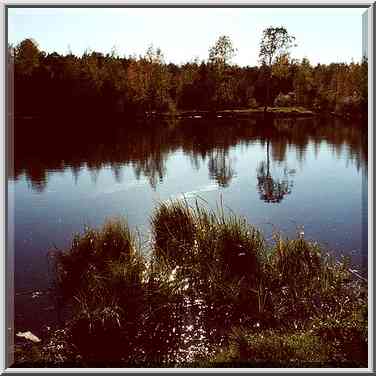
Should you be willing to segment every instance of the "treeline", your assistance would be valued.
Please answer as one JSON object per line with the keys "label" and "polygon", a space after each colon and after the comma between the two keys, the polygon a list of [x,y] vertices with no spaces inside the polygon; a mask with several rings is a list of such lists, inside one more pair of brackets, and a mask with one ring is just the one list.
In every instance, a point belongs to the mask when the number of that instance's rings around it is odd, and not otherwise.
{"label": "treeline", "polygon": [[79,114],[87,115],[112,114],[143,115],[155,112],[165,112],[174,113],[181,110],[202,110],[213,111],[232,108],[256,108],[262,106],[301,106],[320,113],[333,112],[350,117],[358,117],[367,112],[367,62],[346,64],[340,63],[312,66],[306,57],[301,62],[292,58],[285,48],[280,54],[275,53],[269,60],[270,64],[263,63],[258,67],[241,67],[231,64],[231,59],[236,52],[229,37],[222,36],[209,51],[208,61],[193,61],[180,65],[166,63],[160,49],[149,47],[144,56],[134,57],[119,57],[114,50],[107,54],[96,52],[86,52],[80,57],[70,53],[63,55],[41,51],[33,40],[25,39],[15,47],[9,47],[9,64],[10,73],[14,70],[15,115],[37,115],[52,114],[56,116]]}

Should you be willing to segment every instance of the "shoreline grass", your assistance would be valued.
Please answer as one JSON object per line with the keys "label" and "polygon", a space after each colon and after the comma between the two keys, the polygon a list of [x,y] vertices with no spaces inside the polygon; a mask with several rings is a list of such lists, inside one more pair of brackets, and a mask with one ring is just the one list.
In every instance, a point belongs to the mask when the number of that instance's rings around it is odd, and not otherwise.
{"label": "shoreline grass", "polygon": [[[151,218],[152,239],[149,257],[143,255],[133,233],[125,222],[119,219],[109,221],[100,229],[86,229],[82,235],[75,236],[69,249],[57,257],[57,291],[63,303],[72,307],[70,319],[64,327],[34,347],[34,362],[51,365],[77,364],[81,366],[90,366],[97,363],[136,367],[165,366],[234,367],[254,364],[277,367],[293,367],[299,364],[315,364],[321,367],[350,365],[364,368],[367,364],[367,284],[353,276],[347,259],[339,261],[327,256],[317,245],[302,238],[287,239],[275,234],[274,245],[267,245],[261,232],[233,213],[228,215],[221,209],[214,211],[198,205],[190,206],[185,200],[158,204]],[[27,357],[19,357],[18,364],[27,364]]]}

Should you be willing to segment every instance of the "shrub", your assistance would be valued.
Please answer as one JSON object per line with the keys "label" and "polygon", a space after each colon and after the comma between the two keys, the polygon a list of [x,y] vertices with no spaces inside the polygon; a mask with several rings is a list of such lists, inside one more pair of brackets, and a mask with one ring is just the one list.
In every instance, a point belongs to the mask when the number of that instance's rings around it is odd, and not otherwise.
{"label": "shrub", "polygon": [[361,111],[361,97],[355,94],[352,96],[347,96],[339,99],[336,104],[335,109],[335,111],[337,114],[349,117],[353,117],[359,115]]}
{"label": "shrub", "polygon": [[277,97],[276,97],[274,101],[274,105],[278,107],[289,107],[293,105],[294,103],[293,97],[290,95],[289,94],[285,95],[281,93],[279,93]]}
{"label": "shrub", "polygon": [[253,109],[258,107],[258,104],[255,98],[251,97],[248,101],[248,106]]}

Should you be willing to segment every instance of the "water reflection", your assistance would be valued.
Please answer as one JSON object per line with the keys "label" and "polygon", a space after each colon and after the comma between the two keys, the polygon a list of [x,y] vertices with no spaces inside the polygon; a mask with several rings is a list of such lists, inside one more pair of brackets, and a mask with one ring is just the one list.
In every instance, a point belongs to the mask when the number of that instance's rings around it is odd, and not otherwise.
{"label": "water reflection", "polygon": [[235,171],[232,166],[232,162],[229,156],[228,150],[221,149],[217,149],[212,152],[209,157],[209,161],[208,165],[210,177],[217,182],[219,186],[225,188],[230,185],[231,181],[235,174]]}
{"label": "water reflection", "polygon": [[[271,176],[270,167],[270,159],[269,155],[270,143],[268,139],[267,144],[267,157],[266,164],[263,160],[257,169],[257,173],[258,189],[260,195],[260,199],[268,203],[277,203],[281,202],[285,195],[290,194],[293,183],[289,178],[289,174],[286,166],[283,170],[284,179],[275,179]],[[285,147],[283,150],[283,156],[287,152]],[[280,159],[280,154],[278,154],[278,159],[282,161],[284,159]]]}
{"label": "water reflection", "polygon": [[294,184],[288,180],[288,176],[286,168],[284,171],[285,178],[283,180],[275,179],[270,175],[269,167],[268,163],[265,167],[265,162],[261,162],[257,172],[258,188],[260,196],[260,199],[268,203],[277,203],[281,202],[286,195],[291,193],[291,188]]}
{"label": "water reflection", "polygon": [[145,125],[115,124],[111,127],[100,123],[89,126],[59,124],[56,120],[55,126],[31,120],[17,120],[15,127],[15,169],[10,178],[18,179],[24,173],[32,189],[36,192],[43,192],[47,186],[50,172],[70,170],[75,184],[79,183],[80,171],[84,166],[90,171],[93,184],[97,184],[100,171],[107,166],[111,167],[115,182],[122,182],[122,167],[131,166],[137,179],[146,178],[153,189],[162,183],[167,173],[166,163],[170,156],[180,150],[188,156],[194,169],[199,170],[203,165],[203,161],[207,165],[209,177],[221,187],[229,187],[237,173],[229,151],[237,145],[248,146],[257,142],[266,145],[267,160],[259,163],[257,174],[260,197],[268,202],[281,201],[285,195],[291,192],[290,174],[286,173],[282,180],[275,180],[270,171],[271,160],[280,164],[287,161],[287,150],[295,148],[298,161],[303,169],[308,145],[313,145],[316,157],[321,144],[329,144],[335,158],[343,158],[344,151],[348,163],[353,163],[358,171],[363,167],[367,169],[367,148],[365,128],[359,125],[345,125],[340,121],[331,119],[326,121],[315,119],[274,119],[272,123],[266,123],[260,120],[225,120],[209,121],[199,119],[195,120],[183,120],[173,126],[163,122]]}
{"label": "water reflection", "polygon": [[[17,120],[15,126],[15,160],[11,178],[16,180],[16,230],[15,238],[16,262],[15,275],[16,289],[32,290],[45,287],[45,253],[54,244],[64,248],[74,232],[81,231],[85,224],[100,225],[106,216],[121,215],[127,216],[132,226],[143,226],[153,209],[156,200],[164,200],[184,194],[200,197],[213,203],[219,199],[218,190],[223,194],[225,204],[236,213],[245,216],[254,225],[269,223],[295,234],[295,223],[305,226],[307,236],[324,244],[329,251],[351,254],[359,265],[367,266],[366,258],[367,252],[366,242],[360,238],[366,222],[366,215],[361,217],[361,198],[359,194],[362,176],[367,176],[367,132],[360,124],[346,124],[338,120],[306,119],[279,119],[266,123],[259,119],[234,121],[228,120],[209,121],[201,119],[183,120],[177,123],[156,122],[146,125],[107,121],[84,124],[62,122],[55,119],[49,121]],[[205,324],[194,323],[194,334],[202,327],[207,336],[219,341],[221,336],[209,322],[214,317],[220,317],[208,305],[199,309],[205,317]],[[36,312],[36,301],[32,298],[19,312]],[[44,326],[46,319],[39,315],[28,315],[31,321],[39,319]],[[271,203],[283,202],[283,205],[264,205],[265,201]],[[269,236],[269,224],[261,228]],[[224,327],[229,313],[223,312]],[[27,322],[24,331],[33,327]]]}

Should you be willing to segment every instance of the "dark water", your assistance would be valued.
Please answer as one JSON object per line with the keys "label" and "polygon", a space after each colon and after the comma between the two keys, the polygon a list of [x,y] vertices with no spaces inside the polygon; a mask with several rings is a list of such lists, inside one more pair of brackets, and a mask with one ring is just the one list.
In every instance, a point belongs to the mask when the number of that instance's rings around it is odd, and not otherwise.
{"label": "dark water", "polygon": [[14,174],[8,181],[10,208],[14,205],[14,239],[16,311],[16,331],[32,329],[38,333],[41,327],[57,320],[54,308],[46,294],[50,278],[47,253],[56,247],[60,249],[69,246],[73,233],[82,231],[85,225],[100,226],[108,216],[125,216],[130,225],[147,235],[150,214],[157,202],[174,198],[203,199],[212,207],[222,200],[224,205],[264,231],[268,239],[274,231],[281,231],[287,236],[293,236],[304,228],[304,237],[320,242],[331,254],[338,255],[351,255],[354,266],[366,273],[367,261],[366,227],[367,223],[366,205],[367,168],[366,129],[358,124],[349,124],[338,120],[298,119],[292,120],[282,119],[267,123],[261,120],[232,121],[228,120],[206,121],[199,119],[185,120],[177,123],[138,125],[125,121],[115,124],[109,120],[80,124],[52,121],[16,121],[15,130]]}

